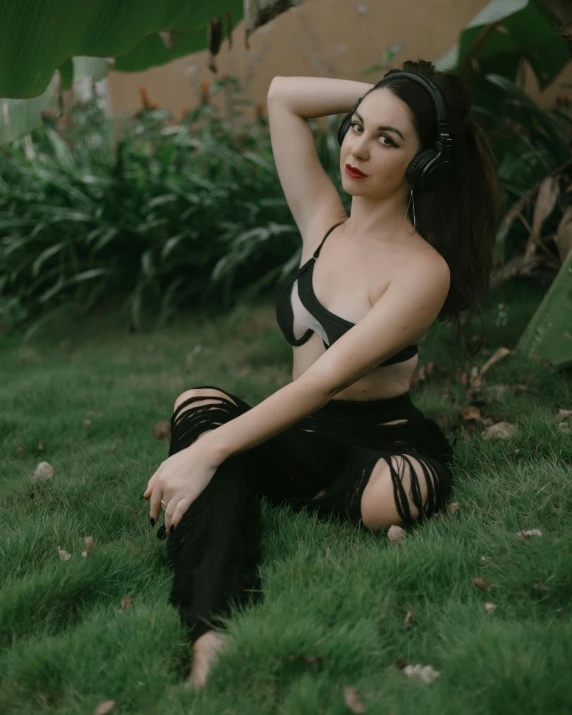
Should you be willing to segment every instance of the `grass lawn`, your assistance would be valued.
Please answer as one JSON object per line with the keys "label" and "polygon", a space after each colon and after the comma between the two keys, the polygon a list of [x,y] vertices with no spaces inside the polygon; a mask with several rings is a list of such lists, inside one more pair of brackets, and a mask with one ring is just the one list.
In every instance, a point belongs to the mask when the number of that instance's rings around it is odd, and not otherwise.
{"label": "grass lawn", "polygon": [[[481,367],[500,346],[512,349],[542,296],[542,290],[515,281],[496,291],[485,312],[487,342],[473,362],[462,357],[449,328],[434,326],[419,353],[427,374],[411,389],[414,402],[456,441],[456,483],[451,501],[461,507],[408,533],[404,543],[392,543],[385,533],[374,533],[264,505],[264,602],[233,615],[230,621],[231,642],[201,693],[184,690],[190,655],[178,614],[167,602],[171,577],[164,546],[149,525],[147,502],[138,500],[150,476],[167,455],[168,443],[153,437],[152,426],[170,418],[175,397],[196,385],[222,386],[254,405],[290,380],[291,349],[278,332],[271,303],[238,309],[214,320],[198,315],[182,317],[166,329],[129,335],[112,310],[71,329],[62,326],[24,346],[14,337],[0,336],[0,570],[0,712],[5,713],[92,713],[101,701],[115,700],[113,713],[302,714],[363,712],[358,704],[346,704],[346,688],[356,688],[366,713],[385,715],[515,715],[571,713],[572,709],[572,433],[559,429],[558,409],[572,410],[572,373],[557,373],[541,361],[510,354],[487,369],[479,393],[467,394],[472,366]],[[470,399],[476,400],[482,418],[515,424],[518,432],[508,439],[486,440],[480,436],[487,425],[463,418]],[[407,675],[405,664],[430,666],[440,674],[430,683]],[[52,464],[53,478],[34,481],[32,474],[41,460]],[[540,529],[541,536],[516,537],[518,531]],[[85,536],[93,536],[93,548],[84,558]],[[477,576],[489,583],[488,593],[475,586]],[[58,547],[72,556],[61,560]]]}

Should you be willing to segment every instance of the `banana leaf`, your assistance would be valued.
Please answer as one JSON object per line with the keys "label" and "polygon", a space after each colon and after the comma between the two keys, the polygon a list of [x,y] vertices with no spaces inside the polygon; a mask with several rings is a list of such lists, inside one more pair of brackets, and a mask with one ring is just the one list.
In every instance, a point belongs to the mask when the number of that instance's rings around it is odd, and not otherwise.
{"label": "banana leaf", "polygon": [[516,347],[516,351],[528,357],[535,354],[549,360],[557,369],[563,369],[572,365],[572,251],[570,251],[566,259],[536,311],[523,333]]}
{"label": "banana leaf", "polygon": [[[210,0],[206,2],[182,0],[92,0],[88,3],[71,0],[3,0],[0,4],[0,98],[27,98],[36,96],[44,92],[54,72],[70,58],[78,56],[94,58],[122,58],[123,67],[140,70],[167,62],[191,51],[195,52],[207,48],[207,24],[215,18],[230,13],[233,27],[243,18],[243,0]],[[157,33],[165,31],[175,33],[175,46],[168,51]],[[152,35],[157,41],[145,46],[146,56],[142,56],[140,44]],[[223,27],[223,36],[228,36],[228,27]],[[186,33],[193,39],[189,44]],[[131,51],[135,55],[129,60]]]}
{"label": "banana leaf", "polygon": [[544,90],[557,76],[571,59],[566,40],[558,32],[558,20],[539,0],[492,0],[463,28],[458,42],[434,63],[439,70],[458,72],[472,85],[479,83],[479,78],[494,73],[515,81],[522,57],[527,60],[537,79],[540,89]]}
{"label": "banana leaf", "polygon": [[119,71],[141,71],[205,49],[209,43],[208,25],[215,18],[227,19],[220,26],[220,42],[228,37],[244,15],[243,0],[211,0],[207,3],[184,0],[93,0],[87,4],[71,0],[1,0],[0,8],[0,144],[6,144],[42,125],[42,112],[58,110],[58,88],[69,89],[84,76],[90,76],[96,82],[105,77],[112,66]]}

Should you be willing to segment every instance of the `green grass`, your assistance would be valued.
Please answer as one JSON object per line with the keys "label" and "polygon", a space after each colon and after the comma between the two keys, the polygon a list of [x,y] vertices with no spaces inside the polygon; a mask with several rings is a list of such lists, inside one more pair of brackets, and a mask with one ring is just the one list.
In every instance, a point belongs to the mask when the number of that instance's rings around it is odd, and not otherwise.
{"label": "green grass", "polygon": [[[148,505],[138,497],[167,452],[167,443],[153,439],[151,428],[157,421],[169,419],[176,396],[193,385],[219,385],[255,404],[289,381],[291,352],[275,325],[272,304],[239,308],[215,320],[204,316],[182,317],[164,330],[129,335],[110,311],[75,327],[64,326],[26,346],[13,337],[4,339],[0,355],[0,493],[2,520],[0,524],[0,711],[4,713],[90,713],[102,700],[116,700],[116,713],[210,713],[349,714],[343,688],[356,686],[368,713],[403,715],[569,713],[572,701],[572,580],[571,491],[572,435],[558,430],[557,409],[572,409],[571,375],[511,354],[489,368],[479,395],[482,417],[516,423],[519,434],[507,440],[487,441],[480,437],[483,426],[461,420],[468,394],[460,375],[472,367],[455,346],[451,329],[435,325],[420,352],[420,364],[435,363],[439,370],[412,388],[414,402],[456,439],[456,484],[452,498],[461,508],[412,531],[402,545],[391,544],[384,533],[374,533],[265,505],[262,575],[266,600],[231,617],[232,644],[218,663],[205,690],[197,695],[182,688],[189,664],[188,646],[177,613],[167,602],[171,578],[164,547],[148,524]],[[481,366],[498,346],[513,347],[541,297],[541,291],[514,282],[496,293],[485,311],[488,341],[473,364]],[[431,666],[441,674],[430,685],[407,677],[398,666],[404,660]],[[34,467],[46,460],[56,469],[52,480],[32,481]],[[541,529],[542,536],[521,541],[514,536],[520,529]],[[479,575],[490,583],[490,593],[480,592],[471,580]],[[80,556],[88,534],[95,544],[87,559]],[[498,319],[500,302],[507,306],[507,324]],[[495,384],[510,386],[503,394],[485,390]],[[58,546],[73,554],[70,560],[59,560]],[[415,619],[406,627],[403,619],[411,607]],[[121,611],[121,600],[128,595],[133,605]],[[496,611],[485,613],[484,602],[496,603]]]}

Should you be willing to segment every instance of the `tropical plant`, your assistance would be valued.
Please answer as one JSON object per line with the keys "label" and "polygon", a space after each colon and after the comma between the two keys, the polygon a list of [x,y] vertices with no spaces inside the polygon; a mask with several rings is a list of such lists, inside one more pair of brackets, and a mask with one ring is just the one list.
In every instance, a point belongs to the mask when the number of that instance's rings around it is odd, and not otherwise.
{"label": "tropical plant", "polygon": [[[267,120],[258,109],[254,122],[222,119],[212,99],[223,90],[241,94],[235,77],[224,77],[211,85],[207,100],[175,124],[169,113],[159,109],[142,109],[133,117],[124,116],[120,138],[115,141],[112,118],[104,117],[94,98],[75,108],[66,135],[59,135],[50,124],[0,149],[0,294],[5,325],[14,324],[5,317],[10,305],[15,317],[31,320],[28,336],[63,312],[88,312],[103,296],[123,295],[133,328],[141,327],[144,313],[165,322],[177,307],[204,304],[227,309],[243,290],[252,295],[268,286],[295,261],[291,253],[297,249],[296,230],[281,192],[271,152]],[[270,240],[277,235],[286,235],[278,241]]]}

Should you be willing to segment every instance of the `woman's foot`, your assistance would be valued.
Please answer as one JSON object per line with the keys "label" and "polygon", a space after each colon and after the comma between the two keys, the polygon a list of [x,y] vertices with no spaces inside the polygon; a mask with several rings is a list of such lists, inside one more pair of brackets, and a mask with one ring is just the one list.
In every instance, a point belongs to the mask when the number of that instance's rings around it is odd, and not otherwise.
{"label": "woman's foot", "polygon": [[193,643],[193,658],[190,672],[185,684],[185,687],[189,689],[198,689],[203,687],[206,683],[207,678],[210,671],[216,661],[218,655],[226,646],[228,642],[228,636],[212,630],[206,632]]}

